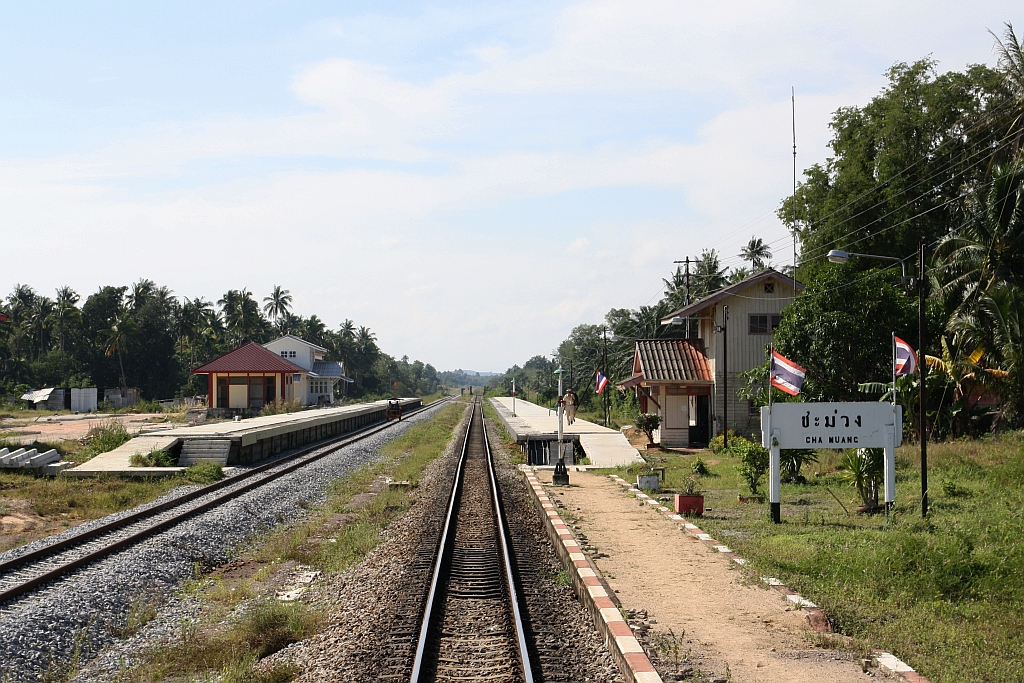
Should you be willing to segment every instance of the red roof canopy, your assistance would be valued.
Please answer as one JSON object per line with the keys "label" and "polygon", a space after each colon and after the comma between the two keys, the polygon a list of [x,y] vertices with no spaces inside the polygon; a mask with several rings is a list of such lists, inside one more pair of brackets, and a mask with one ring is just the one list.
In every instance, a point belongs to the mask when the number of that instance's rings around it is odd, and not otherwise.
{"label": "red roof canopy", "polygon": [[229,373],[297,373],[306,372],[303,368],[271,352],[262,346],[254,342],[250,342],[236,349],[194,369],[192,374]]}

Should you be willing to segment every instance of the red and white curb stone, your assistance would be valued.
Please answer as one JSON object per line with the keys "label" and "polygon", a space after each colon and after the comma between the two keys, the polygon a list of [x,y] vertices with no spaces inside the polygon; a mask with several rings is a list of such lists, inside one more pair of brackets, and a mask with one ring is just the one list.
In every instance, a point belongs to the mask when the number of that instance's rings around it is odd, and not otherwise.
{"label": "red and white curb stone", "polygon": [[534,472],[524,467],[523,472],[538,504],[543,511],[549,536],[557,540],[556,552],[570,570],[574,587],[593,618],[598,631],[604,636],[606,645],[619,667],[621,673],[632,683],[663,683],[661,678],[601,581],[597,569],[582,551],[581,547],[568,526],[561,517]]}
{"label": "red and white curb stone", "polygon": [[[617,475],[608,475],[614,482],[624,487],[640,501],[653,507],[669,519],[680,525],[684,531],[737,564],[742,566],[746,565],[746,560],[735,553],[727,546],[714,539],[673,510],[663,505]],[[816,605],[790,589],[778,579],[771,577],[760,577],[764,583],[783,594],[787,599],[804,612],[812,628],[820,632],[831,632],[831,626],[825,613]],[[918,673],[911,667],[890,653],[878,650],[873,652],[873,656],[877,665],[887,673],[896,675],[909,683],[930,683],[927,678]]]}

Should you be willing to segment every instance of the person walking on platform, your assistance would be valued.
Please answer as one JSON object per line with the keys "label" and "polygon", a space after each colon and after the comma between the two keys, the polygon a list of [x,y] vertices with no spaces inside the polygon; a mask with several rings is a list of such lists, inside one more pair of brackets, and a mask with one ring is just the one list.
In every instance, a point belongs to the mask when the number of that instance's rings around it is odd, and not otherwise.
{"label": "person walking on platform", "polygon": [[575,420],[577,404],[577,398],[574,392],[571,388],[568,388],[563,397],[563,409],[569,425],[573,424]]}

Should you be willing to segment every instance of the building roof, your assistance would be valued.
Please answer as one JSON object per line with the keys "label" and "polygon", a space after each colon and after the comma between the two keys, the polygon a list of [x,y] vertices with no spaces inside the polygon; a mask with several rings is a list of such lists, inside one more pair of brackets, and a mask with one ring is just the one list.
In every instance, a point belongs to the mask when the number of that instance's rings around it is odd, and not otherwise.
{"label": "building roof", "polygon": [[331,361],[315,360],[309,374],[319,377],[333,379],[343,378],[344,374],[343,364],[336,361]]}
{"label": "building roof", "polygon": [[635,343],[634,376],[624,383],[628,384],[632,380],[636,383],[640,374],[644,383],[697,383],[712,382],[713,380],[703,341],[699,339],[664,339],[660,340],[640,340]]}
{"label": "building roof", "polygon": [[254,342],[250,342],[209,362],[194,369],[192,374],[200,374],[242,372],[303,373],[307,372],[303,368],[285,359]]}
{"label": "building roof", "polygon": [[796,287],[797,291],[803,291],[804,285],[792,278],[769,267],[762,270],[738,282],[723,288],[691,304],[666,315],[660,322],[663,326],[670,324],[673,318],[690,316],[731,296],[748,287],[770,279],[781,281],[790,287]]}
{"label": "building roof", "polygon": [[35,390],[22,395],[21,399],[34,403],[38,403],[48,401],[50,396],[55,389],[53,388],[43,388],[45,389]]}
{"label": "building roof", "polygon": [[307,341],[297,336],[290,334],[286,334],[271,341],[264,345],[266,347],[274,343],[283,339],[290,339],[301,343],[325,354],[328,350],[325,348]]}

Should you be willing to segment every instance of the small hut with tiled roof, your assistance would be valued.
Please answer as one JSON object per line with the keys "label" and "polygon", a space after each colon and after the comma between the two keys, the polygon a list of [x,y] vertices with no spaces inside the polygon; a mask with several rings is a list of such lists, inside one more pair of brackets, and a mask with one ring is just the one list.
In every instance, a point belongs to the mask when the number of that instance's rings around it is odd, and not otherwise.
{"label": "small hut with tiled roof", "polygon": [[256,343],[251,342],[194,369],[193,374],[208,374],[208,407],[241,410],[259,410],[265,405],[280,398],[289,399],[298,398],[305,404],[305,393],[292,389],[301,387],[305,369]]}

